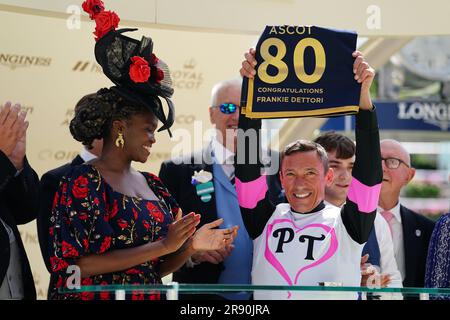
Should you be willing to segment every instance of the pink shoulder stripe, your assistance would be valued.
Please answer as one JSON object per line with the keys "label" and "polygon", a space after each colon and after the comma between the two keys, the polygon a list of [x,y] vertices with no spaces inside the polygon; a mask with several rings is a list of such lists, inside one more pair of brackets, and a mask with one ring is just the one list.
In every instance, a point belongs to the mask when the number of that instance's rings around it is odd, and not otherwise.
{"label": "pink shoulder stripe", "polygon": [[359,181],[354,177],[353,177],[350,185],[347,198],[356,204],[360,212],[368,213],[373,212],[377,208],[381,187],[381,183],[373,186],[367,186]]}
{"label": "pink shoulder stripe", "polygon": [[260,176],[258,179],[245,183],[241,181],[237,178],[235,179],[236,191],[238,200],[241,207],[248,209],[252,209],[256,207],[257,203],[261,200],[265,198],[265,195],[268,189],[266,181],[266,176]]}

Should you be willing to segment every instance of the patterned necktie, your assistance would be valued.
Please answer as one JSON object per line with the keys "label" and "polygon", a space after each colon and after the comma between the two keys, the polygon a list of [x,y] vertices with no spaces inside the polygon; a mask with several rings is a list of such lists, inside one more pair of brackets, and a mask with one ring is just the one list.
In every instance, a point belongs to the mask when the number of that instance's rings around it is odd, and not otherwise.
{"label": "patterned necktie", "polygon": [[234,187],[235,185],[235,176],[234,171],[230,176],[229,178],[230,182]]}
{"label": "patterned necktie", "polygon": [[392,212],[388,211],[384,211],[382,212],[381,213],[381,214],[383,217],[388,223],[391,234],[393,236],[391,221],[394,219],[394,214],[393,216]]}
{"label": "patterned necktie", "polygon": [[234,163],[234,155],[232,156],[230,156],[226,161],[224,165],[227,169],[229,176],[229,178],[228,176],[230,182],[234,187],[235,183],[235,182]]}

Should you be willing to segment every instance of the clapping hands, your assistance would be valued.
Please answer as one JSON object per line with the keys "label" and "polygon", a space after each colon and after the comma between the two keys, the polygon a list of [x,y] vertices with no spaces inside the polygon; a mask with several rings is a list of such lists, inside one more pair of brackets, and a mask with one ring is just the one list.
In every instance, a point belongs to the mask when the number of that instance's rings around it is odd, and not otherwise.
{"label": "clapping hands", "polygon": [[0,111],[0,149],[9,159],[18,171],[23,168],[24,159],[26,150],[26,131],[29,125],[28,121],[25,121],[26,116],[26,112],[22,111],[19,103],[11,107],[11,103],[7,102]]}
{"label": "clapping hands", "polygon": [[212,250],[218,250],[223,249],[231,244],[234,240],[237,235],[238,226],[234,226],[230,228],[224,229],[219,229],[215,228],[222,224],[224,220],[222,219],[218,219],[210,223],[203,225],[194,235],[192,241],[192,245],[193,249],[197,251]]}

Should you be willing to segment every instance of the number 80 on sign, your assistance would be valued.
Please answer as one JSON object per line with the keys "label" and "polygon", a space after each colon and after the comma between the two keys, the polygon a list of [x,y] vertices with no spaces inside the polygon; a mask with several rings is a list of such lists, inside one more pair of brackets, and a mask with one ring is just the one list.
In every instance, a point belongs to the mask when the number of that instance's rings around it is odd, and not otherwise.
{"label": "number 80 on sign", "polygon": [[[307,84],[313,84],[319,81],[322,77],[324,73],[326,65],[326,57],[325,50],[322,44],[316,39],[309,37],[300,40],[296,45],[293,52],[293,65],[295,74],[300,81]],[[261,81],[270,84],[278,84],[284,81],[288,76],[289,72],[289,68],[284,59],[287,53],[287,48],[285,42],[279,38],[271,37],[263,41],[260,48],[260,53],[263,60],[257,70],[257,74]],[[306,73],[304,61],[305,51],[309,46],[313,49],[315,57],[315,65],[313,73],[309,74]],[[276,75],[269,75],[267,69],[270,64],[277,69]],[[271,47],[275,47],[277,52],[275,56],[271,54],[269,50]]]}

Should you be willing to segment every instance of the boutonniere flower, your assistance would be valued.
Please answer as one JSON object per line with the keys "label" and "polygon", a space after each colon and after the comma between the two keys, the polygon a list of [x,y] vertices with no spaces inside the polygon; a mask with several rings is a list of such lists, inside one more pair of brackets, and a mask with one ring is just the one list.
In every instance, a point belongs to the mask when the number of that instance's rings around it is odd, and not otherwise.
{"label": "boutonniere flower", "polygon": [[202,170],[198,172],[196,171],[194,171],[194,175],[192,177],[191,183],[195,186],[202,183],[206,183],[212,180],[213,177],[211,172],[210,172]]}
{"label": "boutonniere flower", "polygon": [[202,170],[198,172],[194,171],[191,182],[193,186],[194,185],[196,189],[197,195],[200,196],[201,201],[205,202],[209,202],[212,198],[211,194],[214,192],[214,185],[212,181],[211,181],[213,177],[211,172],[210,172]]}

